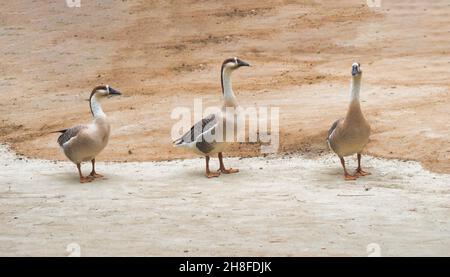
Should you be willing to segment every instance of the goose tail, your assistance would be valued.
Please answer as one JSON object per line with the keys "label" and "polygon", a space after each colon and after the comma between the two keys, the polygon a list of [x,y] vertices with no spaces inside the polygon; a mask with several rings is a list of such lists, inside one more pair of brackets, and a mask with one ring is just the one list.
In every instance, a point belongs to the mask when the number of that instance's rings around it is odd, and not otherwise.
{"label": "goose tail", "polygon": [[49,132],[49,134],[58,133],[64,133],[68,130],[67,129],[63,129],[61,130],[53,131]]}
{"label": "goose tail", "polygon": [[191,143],[180,142],[180,143],[173,144],[173,147],[179,148],[177,147],[185,148],[189,148],[191,147]]}
{"label": "goose tail", "polygon": [[184,141],[180,138],[181,139],[178,139],[174,141],[173,142],[173,147],[188,148],[190,149],[191,148],[195,147],[196,143],[195,141],[193,142],[188,142]]}
{"label": "goose tail", "polygon": [[184,142],[182,138],[180,138],[173,141],[173,146],[176,147],[188,147],[189,145],[190,144],[185,142],[185,140]]}

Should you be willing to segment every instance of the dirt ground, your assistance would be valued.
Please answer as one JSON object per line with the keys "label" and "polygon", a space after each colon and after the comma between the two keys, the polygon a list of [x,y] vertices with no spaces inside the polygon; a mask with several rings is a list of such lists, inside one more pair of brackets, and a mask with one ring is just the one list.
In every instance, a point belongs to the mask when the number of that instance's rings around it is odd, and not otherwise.
{"label": "dirt ground", "polygon": [[[46,160],[28,160],[16,156],[0,147],[0,176],[0,256],[68,256],[67,247],[76,243],[82,256],[327,256],[446,256],[450,255],[449,189],[448,182],[450,176],[427,172],[418,163],[365,157],[365,163],[373,175],[351,182],[344,182],[337,158],[327,155],[314,159],[307,159],[296,154],[281,157],[226,159],[226,165],[241,168],[240,173],[206,181],[203,175],[203,159],[194,159],[160,162],[99,163],[96,169],[107,178],[83,185],[78,184],[75,166],[67,162],[54,162]],[[351,161],[351,168],[355,167],[355,161]],[[87,173],[90,168],[86,166],[83,170]],[[274,178],[273,171],[280,173]]]}
{"label": "dirt ground", "polygon": [[[147,1],[129,0],[81,1],[81,8],[68,8],[64,0],[40,1],[20,0],[0,3],[0,143],[0,186],[0,256],[13,255],[19,256],[68,255],[67,246],[73,242],[80,246],[82,256],[111,255],[274,256],[368,256],[370,246],[378,245],[382,256],[450,255],[449,189],[450,165],[449,79],[450,65],[450,3],[446,0],[382,1],[382,7],[373,9],[360,0],[247,1]],[[278,154],[260,158],[259,145],[240,144],[227,154],[226,165],[241,168],[240,174],[209,180],[203,177],[204,161],[182,149],[173,148],[170,132],[175,121],[169,116],[175,107],[193,107],[194,99],[202,99],[205,106],[221,104],[220,65],[224,58],[237,56],[253,65],[233,75],[233,86],[242,107],[265,106],[280,108],[280,150]],[[49,132],[91,120],[86,98],[96,84],[109,84],[125,93],[122,97],[106,100],[103,106],[112,124],[111,140],[98,159],[98,171],[106,175],[105,179],[84,185],[78,183],[75,166],[67,162],[56,142],[57,135]],[[343,182],[338,160],[330,154],[325,143],[326,133],[332,122],[345,114],[349,98],[349,71],[353,61],[360,61],[363,70],[362,107],[374,130],[363,161],[373,175],[354,182]],[[356,161],[349,160],[352,170]]]}
{"label": "dirt ground", "polygon": [[[171,127],[177,121],[170,118],[171,111],[178,106],[193,107],[194,98],[202,98],[205,106],[221,104],[219,67],[224,58],[238,56],[254,65],[234,74],[234,86],[240,104],[245,107],[257,105],[280,107],[280,153],[295,152],[317,154],[326,151],[325,134],[333,121],[344,115],[349,97],[349,69],[352,61],[359,61],[364,71],[362,97],[364,110],[374,130],[367,152],[374,156],[420,161],[426,168],[436,172],[450,172],[450,148],[448,111],[450,107],[449,84],[450,61],[449,44],[450,5],[447,0],[427,1],[383,1],[379,9],[370,8],[361,0],[318,1],[185,1],[181,4],[171,1],[82,1],[81,8],[68,8],[63,0],[55,0],[45,3],[21,0],[0,3],[0,53],[2,62],[0,70],[0,141],[7,142],[17,153],[39,158],[65,160],[55,143],[57,136],[48,132],[91,120],[86,100],[94,85],[107,83],[123,91],[124,97],[103,104],[114,125],[110,145],[100,156],[98,160],[119,161],[144,161],[196,157],[181,149],[172,149],[170,133]],[[260,155],[258,146],[241,145],[228,154],[238,156]]]}

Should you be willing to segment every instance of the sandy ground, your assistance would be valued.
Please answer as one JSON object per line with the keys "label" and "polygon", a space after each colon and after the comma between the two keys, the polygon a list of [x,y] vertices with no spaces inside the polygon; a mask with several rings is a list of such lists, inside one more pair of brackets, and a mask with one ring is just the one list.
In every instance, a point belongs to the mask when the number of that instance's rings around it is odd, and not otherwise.
{"label": "sandy ground", "polygon": [[215,179],[203,178],[203,159],[161,162],[98,163],[98,170],[107,178],[87,184],[79,185],[74,165],[68,163],[21,158],[0,147],[0,255],[37,256],[45,255],[66,256],[66,247],[73,242],[80,246],[82,256],[112,255],[153,256],[169,255],[186,256],[201,256],[205,255],[224,256],[250,255],[263,256],[368,256],[367,246],[376,243],[382,256],[406,255],[411,256],[429,255],[450,256],[450,232],[449,175],[430,173],[414,162],[389,161],[377,158],[365,158],[367,167],[374,175],[352,182],[343,182],[337,158],[327,155],[313,160],[296,155],[260,158],[226,159],[226,164],[241,169],[240,173]]}
{"label": "sandy ground", "polygon": [[[364,110],[375,131],[367,150],[372,156],[416,160],[432,171],[450,173],[450,149],[448,112],[450,108],[449,85],[450,59],[449,46],[450,3],[446,0],[391,1],[383,0],[381,8],[371,9],[361,0],[323,1],[319,0],[285,1],[268,0],[256,1],[243,0],[221,1],[183,1],[184,5],[171,1],[149,1],[127,0],[83,1],[81,8],[68,8],[63,0],[39,1],[18,0],[0,3],[0,52],[2,64],[0,71],[0,141],[9,143],[18,154],[48,159],[64,159],[55,144],[56,135],[48,132],[91,120],[88,105],[84,100],[96,84],[107,83],[124,91],[124,97],[105,103],[105,108],[113,123],[111,145],[99,158],[110,161],[143,161],[195,157],[190,153],[171,147],[170,129],[176,121],[170,118],[171,111],[178,106],[193,107],[195,97],[203,99],[205,106],[220,105],[220,64],[227,57],[238,56],[254,65],[235,74],[234,85],[240,104],[245,107],[257,105],[280,107],[280,151],[286,153],[308,153],[315,155],[327,151],[324,137],[332,122],[344,114],[347,106],[350,64],[356,60],[361,62],[364,73],[362,97]],[[245,145],[237,148],[229,154],[240,156],[260,155],[258,147]]]}

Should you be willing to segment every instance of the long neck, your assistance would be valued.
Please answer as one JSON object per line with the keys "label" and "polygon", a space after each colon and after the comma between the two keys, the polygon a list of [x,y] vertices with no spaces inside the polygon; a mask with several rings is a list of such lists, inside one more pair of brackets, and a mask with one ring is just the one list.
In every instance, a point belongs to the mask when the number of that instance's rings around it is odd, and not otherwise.
{"label": "long neck", "polygon": [[360,95],[361,81],[361,75],[356,76],[352,77],[351,86],[351,97],[350,102],[359,102]]}
{"label": "long neck", "polygon": [[224,106],[228,107],[229,106],[233,106],[233,107],[237,106],[237,102],[232,88],[231,75],[231,70],[227,69],[223,69],[221,78],[222,84],[222,91],[224,99]]}
{"label": "long neck", "polygon": [[351,119],[354,120],[359,118],[362,114],[359,97],[360,93],[361,83],[361,75],[357,76],[352,77],[351,86],[350,98],[350,102],[346,117],[347,119]]}
{"label": "long neck", "polygon": [[105,117],[107,117],[106,116],[102,109],[100,102],[95,94],[90,98],[90,104],[91,112],[94,117],[94,118]]}

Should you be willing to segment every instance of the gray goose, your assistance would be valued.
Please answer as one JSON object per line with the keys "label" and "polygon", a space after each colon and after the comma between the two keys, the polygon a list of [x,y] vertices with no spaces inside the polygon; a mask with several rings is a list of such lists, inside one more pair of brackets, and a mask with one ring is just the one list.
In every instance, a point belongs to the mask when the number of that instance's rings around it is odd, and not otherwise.
{"label": "gray goose", "polygon": [[[366,144],[368,143],[371,129],[369,124],[362,113],[359,98],[361,83],[362,71],[359,63],[353,63],[352,67],[351,96],[350,104],[348,108],[346,116],[334,122],[328,133],[327,141],[330,149],[336,153],[340,159],[344,172],[345,180],[355,180],[360,176],[365,176],[371,174],[361,169],[361,153]],[[344,157],[357,153],[358,165],[355,175],[350,175],[346,169]]]}
{"label": "gray goose", "polygon": [[[90,124],[77,125],[70,128],[54,132],[62,133],[59,137],[57,141],[68,159],[77,165],[79,175],[81,183],[89,182],[96,178],[103,177],[95,171],[95,158],[106,146],[108,142],[110,133],[110,125],[106,116],[100,104],[100,100],[110,96],[121,95],[121,93],[107,85],[105,86],[101,85],[94,88],[89,99],[90,109],[94,119]],[[89,176],[83,177],[81,170],[81,163],[87,161],[92,161],[92,170]]]}
{"label": "gray goose", "polygon": [[[223,99],[223,104],[221,113],[213,114],[208,115],[191,127],[190,131],[189,131],[180,138],[173,142],[175,147],[185,147],[198,154],[205,156],[206,164],[206,177],[210,178],[220,176],[220,173],[227,174],[237,173],[240,170],[231,168],[226,169],[223,162],[223,156],[222,152],[227,149],[228,143],[225,141],[217,141],[213,139],[207,139],[212,137],[219,132],[225,132],[225,127],[222,131],[219,126],[226,126],[226,118],[236,116],[227,111],[227,107],[235,108],[238,106],[235,95],[232,88],[231,77],[232,72],[243,66],[250,66],[248,63],[235,57],[227,59],[222,63],[221,70],[221,83]],[[218,157],[220,166],[218,172],[211,172],[209,166],[210,156],[218,153]],[[223,125],[219,124],[222,120]],[[223,137],[225,138],[226,134],[224,133]]]}

